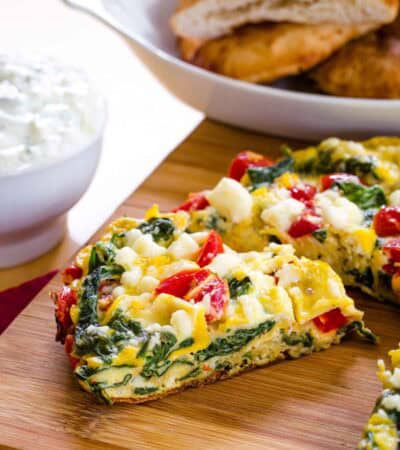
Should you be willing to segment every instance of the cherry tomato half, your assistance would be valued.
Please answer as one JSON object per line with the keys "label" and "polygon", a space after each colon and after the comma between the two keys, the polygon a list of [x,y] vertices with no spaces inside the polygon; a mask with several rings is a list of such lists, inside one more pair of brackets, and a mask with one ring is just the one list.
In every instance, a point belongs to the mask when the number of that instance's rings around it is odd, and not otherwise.
{"label": "cherry tomato half", "polygon": [[381,237],[394,236],[392,235],[400,234],[400,208],[398,207],[388,206],[390,207],[384,207],[379,210],[375,216],[373,222],[376,233]]}
{"label": "cherry tomato half", "polygon": [[397,239],[388,240],[383,247],[384,252],[386,253],[391,261],[392,262],[400,262],[400,238],[395,238]]}
{"label": "cherry tomato half", "polygon": [[70,334],[69,333],[66,337],[65,341],[65,345],[64,347],[69,359],[72,368],[75,369],[80,360],[81,359],[77,358],[71,354],[73,350],[75,340],[74,335]]}
{"label": "cherry tomato half", "polygon": [[211,272],[206,269],[196,269],[192,270],[184,270],[177,273],[161,281],[155,291],[157,295],[163,293],[173,295],[180,298],[184,298],[187,293],[209,277]]}
{"label": "cherry tomato half", "polygon": [[57,331],[56,340],[65,343],[65,338],[68,333],[69,328],[72,326],[72,321],[70,316],[70,312],[71,306],[77,303],[77,296],[75,291],[65,285],[56,295],[55,307],[56,306],[55,314],[57,325]]}
{"label": "cherry tomato half", "polygon": [[221,237],[216,231],[212,230],[209,234],[207,239],[201,249],[198,257],[197,262],[200,267],[203,267],[211,263],[214,258],[219,254],[224,252],[223,242]]}
{"label": "cherry tomato half", "polygon": [[171,212],[186,211],[190,212],[202,210],[209,206],[208,198],[207,200],[205,193],[201,192],[199,193],[193,193],[189,194],[188,200],[183,203],[177,207],[173,208]]}
{"label": "cherry tomato half", "polygon": [[190,292],[186,297],[188,300],[192,300],[196,303],[200,302],[207,296],[207,300],[206,320],[210,322],[221,319],[229,299],[229,289],[227,283],[223,280],[214,275],[213,275],[197,288]]}
{"label": "cherry tomato half", "polygon": [[230,178],[240,181],[250,167],[267,167],[275,164],[275,162],[267,158],[260,154],[249,151],[245,151],[240,153],[239,153],[231,163],[228,174]]}
{"label": "cherry tomato half", "polygon": [[75,264],[70,264],[62,273],[62,279],[65,285],[66,284],[70,284],[73,280],[81,278],[83,274],[83,270]]}
{"label": "cherry tomato half", "polygon": [[308,235],[321,228],[321,219],[316,213],[308,212],[301,217],[295,222],[291,226],[288,231],[288,233],[291,237],[296,238],[302,237]]}
{"label": "cherry tomato half", "polygon": [[343,326],[347,323],[347,319],[341,312],[340,308],[336,308],[332,310],[317,317],[313,319],[315,326],[321,331],[325,333],[335,330]]}
{"label": "cherry tomato half", "polygon": [[331,174],[322,176],[321,178],[321,182],[322,190],[324,191],[330,188],[336,182],[346,182],[361,183],[360,178],[355,175],[344,173],[334,173],[336,174]]}
{"label": "cherry tomato half", "polygon": [[305,204],[309,207],[311,207],[311,202],[312,200],[315,196],[317,192],[317,188],[314,186],[310,184],[306,183],[302,183],[294,186],[290,189],[291,197]]}

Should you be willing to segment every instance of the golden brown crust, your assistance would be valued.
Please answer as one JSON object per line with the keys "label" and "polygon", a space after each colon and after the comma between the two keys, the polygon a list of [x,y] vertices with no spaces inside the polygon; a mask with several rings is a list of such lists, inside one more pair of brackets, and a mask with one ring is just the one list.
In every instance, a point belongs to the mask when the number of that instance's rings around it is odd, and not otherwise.
{"label": "golden brown crust", "polygon": [[338,96],[372,98],[391,99],[400,98],[400,17],[396,22],[347,45],[328,61],[313,71],[310,75],[316,82],[319,88],[324,92]]}
{"label": "golden brown crust", "polygon": [[330,56],[337,50],[351,40],[372,29],[372,25],[359,27],[359,26],[324,25],[279,24],[264,23],[259,25],[251,25],[238,29],[232,35],[212,40],[203,44],[199,42],[181,38],[179,47],[183,58],[202,68],[230,77],[257,83],[262,82],[269,83],[286,76],[298,74],[313,67]]}

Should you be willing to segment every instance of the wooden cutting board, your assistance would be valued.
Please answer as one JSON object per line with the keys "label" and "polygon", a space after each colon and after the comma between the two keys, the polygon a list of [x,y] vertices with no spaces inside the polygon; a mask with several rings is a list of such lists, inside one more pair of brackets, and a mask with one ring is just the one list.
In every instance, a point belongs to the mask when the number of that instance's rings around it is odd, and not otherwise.
{"label": "wooden cutting board", "polygon": [[[245,374],[239,377],[199,389],[194,389],[143,406],[121,405],[111,407],[97,404],[93,398],[79,389],[72,376],[63,348],[54,341],[55,329],[52,304],[48,296],[49,290],[60,287],[60,280],[56,279],[41,293],[0,338],[0,445],[31,449],[105,448],[162,449],[325,449],[354,448],[381,387],[376,377],[376,359],[398,344],[400,311],[394,307],[382,305],[357,295],[357,305],[366,311],[366,321],[381,337],[381,343],[376,347],[359,340],[350,340],[327,351],[294,361],[283,362]],[[183,200],[187,193],[213,186],[226,171],[229,161],[238,151],[250,148],[274,157],[283,141],[253,134],[205,121],[112,216],[127,214],[140,217],[146,208],[156,201],[165,211]],[[136,149],[146,157],[146,148]]]}

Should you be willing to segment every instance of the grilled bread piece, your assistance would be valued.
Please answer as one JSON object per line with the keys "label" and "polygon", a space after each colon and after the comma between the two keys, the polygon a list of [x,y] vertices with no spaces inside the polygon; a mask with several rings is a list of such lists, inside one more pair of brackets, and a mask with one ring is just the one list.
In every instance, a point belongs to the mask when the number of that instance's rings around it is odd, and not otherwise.
{"label": "grilled bread piece", "polygon": [[240,26],[268,21],[310,24],[321,24],[325,23],[345,25],[361,25],[373,22],[378,25],[389,23],[395,19],[398,7],[398,0],[319,0],[315,1],[303,0],[284,1],[278,0],[183,0],[179,3],[177,11],[171,19],[172,28],[176,35],[181,37],[207,40],[227,35]]}
{"label": "grilled bread piece", "polygon": [[297,254],[316,260],[321,259],[327,262],[339,273],[345,285],[354,286],[380,299],[400,303],[400,138],[376,138],[363,143],[347,142],[332,137],[315,147],[292,153],[276,163],[250,152],[241,153],[233,163],[230,172],[231,178],[225,178],[212,190],[202,194],[207,202],[197,201],[193,207],[187,206],[196,201],[195,195],[182,207],[191,211],[190,232],[210,228],[216,229],[222,236],[225,243],[237,251],[262,250],[268,242],[279,242],[293,245]]}
{"label": "grilled bread piece", "polygon": [[350,25],[329,24],[315,25],[308,25],[284,23],[280,24],[264,23],[262,24],[245,26],[224,37],[204,42],[198,39],[186,38],[179,39],[179,48],[183,59],[205,69],[230,77],[256,83],[269,83],[286,76],[299,74],[315,66],[325,60],[351,40],[358,37],[375,28],[376,24]]}
{"label": "grilled bread piece", "polygon": [[383,383],[384,389],[381,396],[378,400],[371,416],[368,421],[363,437],[357,448],[360,450],[397,450],[400,446],[400,349],[389,352],[392,363],[392,370],[386,370],[384,362],[381,359],[378,363],[379,370],[378,374]]}
{"label": "grilled bread piece", "polygon": [[[245,370],[288,357],[294,358],[328,348],[353,330],[374,341],[374,337],[362,324],[362,314],[347,295],[340,279],[325,262],[297,258],[292,247],[272,244],[262,252],[238,253],[223,245],[221,238],[214,230],[191,234],[186,231],[190,214],[183,212],[161,215],[154,206],[142,221],[124,217],[111,224],[102,240],[78,253],[75,263],[64,271],[65,287],[55,297],[58,328],[57,338],[64,343],[76,377],[83,388],[107,403],[120,402],[139,403],[159,398],[191,386],[202,385],[235,375]],[[240,184],[245,196],[250,194]]]}
{"label": "grilled bread piece", "polygon": [[338,96],[385,99],[391,99],[400,98],[400,18],[392,24],[346,45],[334,56],[310,73],[310,77],[315,80],[319,88],[324,92]]}

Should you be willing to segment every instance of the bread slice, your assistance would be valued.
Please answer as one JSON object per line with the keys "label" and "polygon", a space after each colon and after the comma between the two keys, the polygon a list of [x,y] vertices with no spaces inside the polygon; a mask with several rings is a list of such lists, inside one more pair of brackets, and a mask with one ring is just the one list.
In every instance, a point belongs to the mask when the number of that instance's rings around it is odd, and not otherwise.
{"label": "bread slice", "polygon": [[183,59],[205,69],[230,77],[256,83],[269,83],[286,76],[299,74],[319,64],[352,39],[356,38],[375,28],[375,24],[353,25],[339,25],[331,24],[309,25],[284,23],[279,24],[265,23],[256,25],[250,25],[237,29],[232,34],[205,42],[196,39],[180,38],[179,47]]}
{"label": "bread slice", "polygon": [[171,25],[174,32],[177,36],[191,38],[208,40],[229,34],[236,28],[248,24],[267,21],[300,23],[309,24],[333,23],[345,25],[363,24],[373,22],[377,24],[384,24],[395,20],[398,8],[398,0],[294,0],[290,1],[272,0],[182,0],[179,4],[176,12],[171,19]]}
{"label": "bread slice", "polygon": [[360,39],[348,44],[330,59],[322,64],[310,73],[310,77],[315,80],[319,88],[326,93],[338,96],[383,99],[400,99],[400,18],[393,23]]}
{"label": "bread slice", "polygon": [[[64,341],[76,377],[82,387],[107,403],[121,402],[140,403],[160,398],[192,386],[199,386],[236,375],[246,370],[290,357],[295,358],[325,349],[338,342],[352,330],[361,331],[374,340],[374,336],[363,327],[362,319],[363,313],[356,308],[352,299],[347,296],[340,279],[326,263],[297,258],[290,246],[272,244],[262,252],[237,253],[222,244],[221,236],[215,230],[191,234],[185,231],[189,223],[189,213],[181,212],[161,215],[154,206],[142,221],[125,217],[111,224],[104,237],[93,246],[86,248],[78,255],[74,265],[65,271],[65,286],[55,297],[59,340]],[[251,195],[237,183],[243,201]],[[247,205],[237,213],[246,214]]]}

